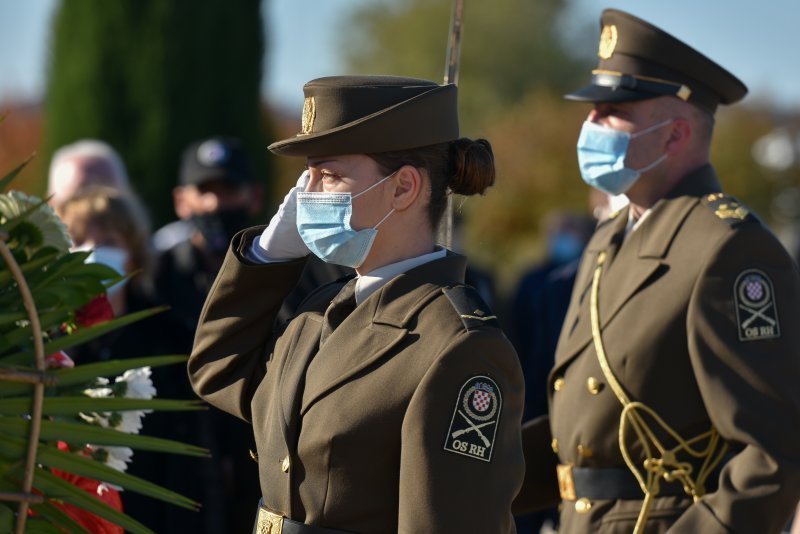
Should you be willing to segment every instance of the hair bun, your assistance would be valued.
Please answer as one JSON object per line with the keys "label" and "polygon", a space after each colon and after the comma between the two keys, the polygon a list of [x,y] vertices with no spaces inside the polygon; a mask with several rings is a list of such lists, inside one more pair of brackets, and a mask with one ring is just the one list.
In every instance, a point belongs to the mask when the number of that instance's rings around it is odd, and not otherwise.
{"label": "hair bun", "polygon": [[468,196],[476,194],[481,194],[489,187],[494,184],[495,176],[494,156],[490,143],[484,139],[473,140],[466,138],[460,138],[450,143],[450,163],[451,167],[449,187],[454,193]]}

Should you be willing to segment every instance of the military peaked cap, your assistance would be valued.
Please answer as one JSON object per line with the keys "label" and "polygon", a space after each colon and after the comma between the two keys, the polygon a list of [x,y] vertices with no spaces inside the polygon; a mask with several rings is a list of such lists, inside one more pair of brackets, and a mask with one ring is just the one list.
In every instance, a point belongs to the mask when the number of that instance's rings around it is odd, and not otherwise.
{"label": "military peaked cap", "polygon": [[268,149],[277,154],[292,156],[313,156],[376,153],[409,149],[451,141],[458,138],[457,91],[454,84],[441,85],[421,79],[387,76],[334,76],[315,79],[305,84],[301,130],[296,136],[272,143]]}
{"label": "military peaked cap", "polygon": [[657,27],[628,13],[613,9],[606,9],[601,16],[601,36],[598,50],[599,62],[598,68],[593,70],[591,84],[567,95],[567,99],[591,102],[619,102],[640,100],[662,96],[675,96],[713,114],[718,104],[731,104],[743,99],[748,89],[738,78],[704,55]]}

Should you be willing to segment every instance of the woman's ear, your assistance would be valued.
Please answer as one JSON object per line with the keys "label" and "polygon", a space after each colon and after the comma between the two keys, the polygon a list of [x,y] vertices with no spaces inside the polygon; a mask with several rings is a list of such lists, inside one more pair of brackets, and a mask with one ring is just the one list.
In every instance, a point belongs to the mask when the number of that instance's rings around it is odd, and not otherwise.
{"label": "woman's ear", "polygon": [[405,165],[398,170],[394,177],[394,182],[396,186],[392,203],[392,207],[397,211],[403,211],[407,209],[416,201],[422,189],[422,184],[423,178],[419,169],[411,165]]}

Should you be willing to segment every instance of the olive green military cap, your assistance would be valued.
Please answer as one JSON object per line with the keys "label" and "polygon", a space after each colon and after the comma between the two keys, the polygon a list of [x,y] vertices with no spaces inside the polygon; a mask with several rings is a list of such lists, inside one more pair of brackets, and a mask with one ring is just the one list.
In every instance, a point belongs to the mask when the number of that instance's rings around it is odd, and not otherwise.
{"label": "olive green military cap", "polygon": [[457,90],[454,84],[440,85],[428,80],[389,76],[336,76],[315,79],[305,84],[301,131],[293,137],[272,143],[269,148],[273,153],[290,156],[314,156],[377,153],[415,148],[458,139]]}
{"label": "olive green military cap", "polygon": [[731,104],[743,99],[748,89],[739,79],[722,67],[696,50],[657,27],[628,13],[613,9],[606,9],[601,16],[601,36],[598,50],[599,62],[598,68],[593,70],[591,84],[567,95],[567,99],[591,102],[619,102],[640,100],[662,96],[675,96],[713,114],[719,104]]}

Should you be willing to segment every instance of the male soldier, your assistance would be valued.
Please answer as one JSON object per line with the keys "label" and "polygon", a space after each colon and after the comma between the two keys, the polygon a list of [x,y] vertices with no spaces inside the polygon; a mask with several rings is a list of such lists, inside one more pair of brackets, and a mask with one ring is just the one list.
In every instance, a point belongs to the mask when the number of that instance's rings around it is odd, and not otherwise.
{"label": "male soldier", "polygon": [[580,172],[587,183],[610,194],[626,193],[631,205],[597,229],[582,259],[549,381],[550,415],[534,421],[524,431],[527,464],[526,484],[517,500],[519,512],[553,503],[558,489],[562,501],[561,530],[573,533],[602,532],[781,532],[800,496],[800,330],[793,326],[800,316],[800,275],[781,244],[745,206],[722,192],[708,155],[716,105],[734,103],[744,96],[747,88],[734,76],[692,48],[650,24],[621,11],[607,10],[601,15],[600,67],[593,71],[592,84],[569,95],[569,99],[594,103],[578,139]]}

